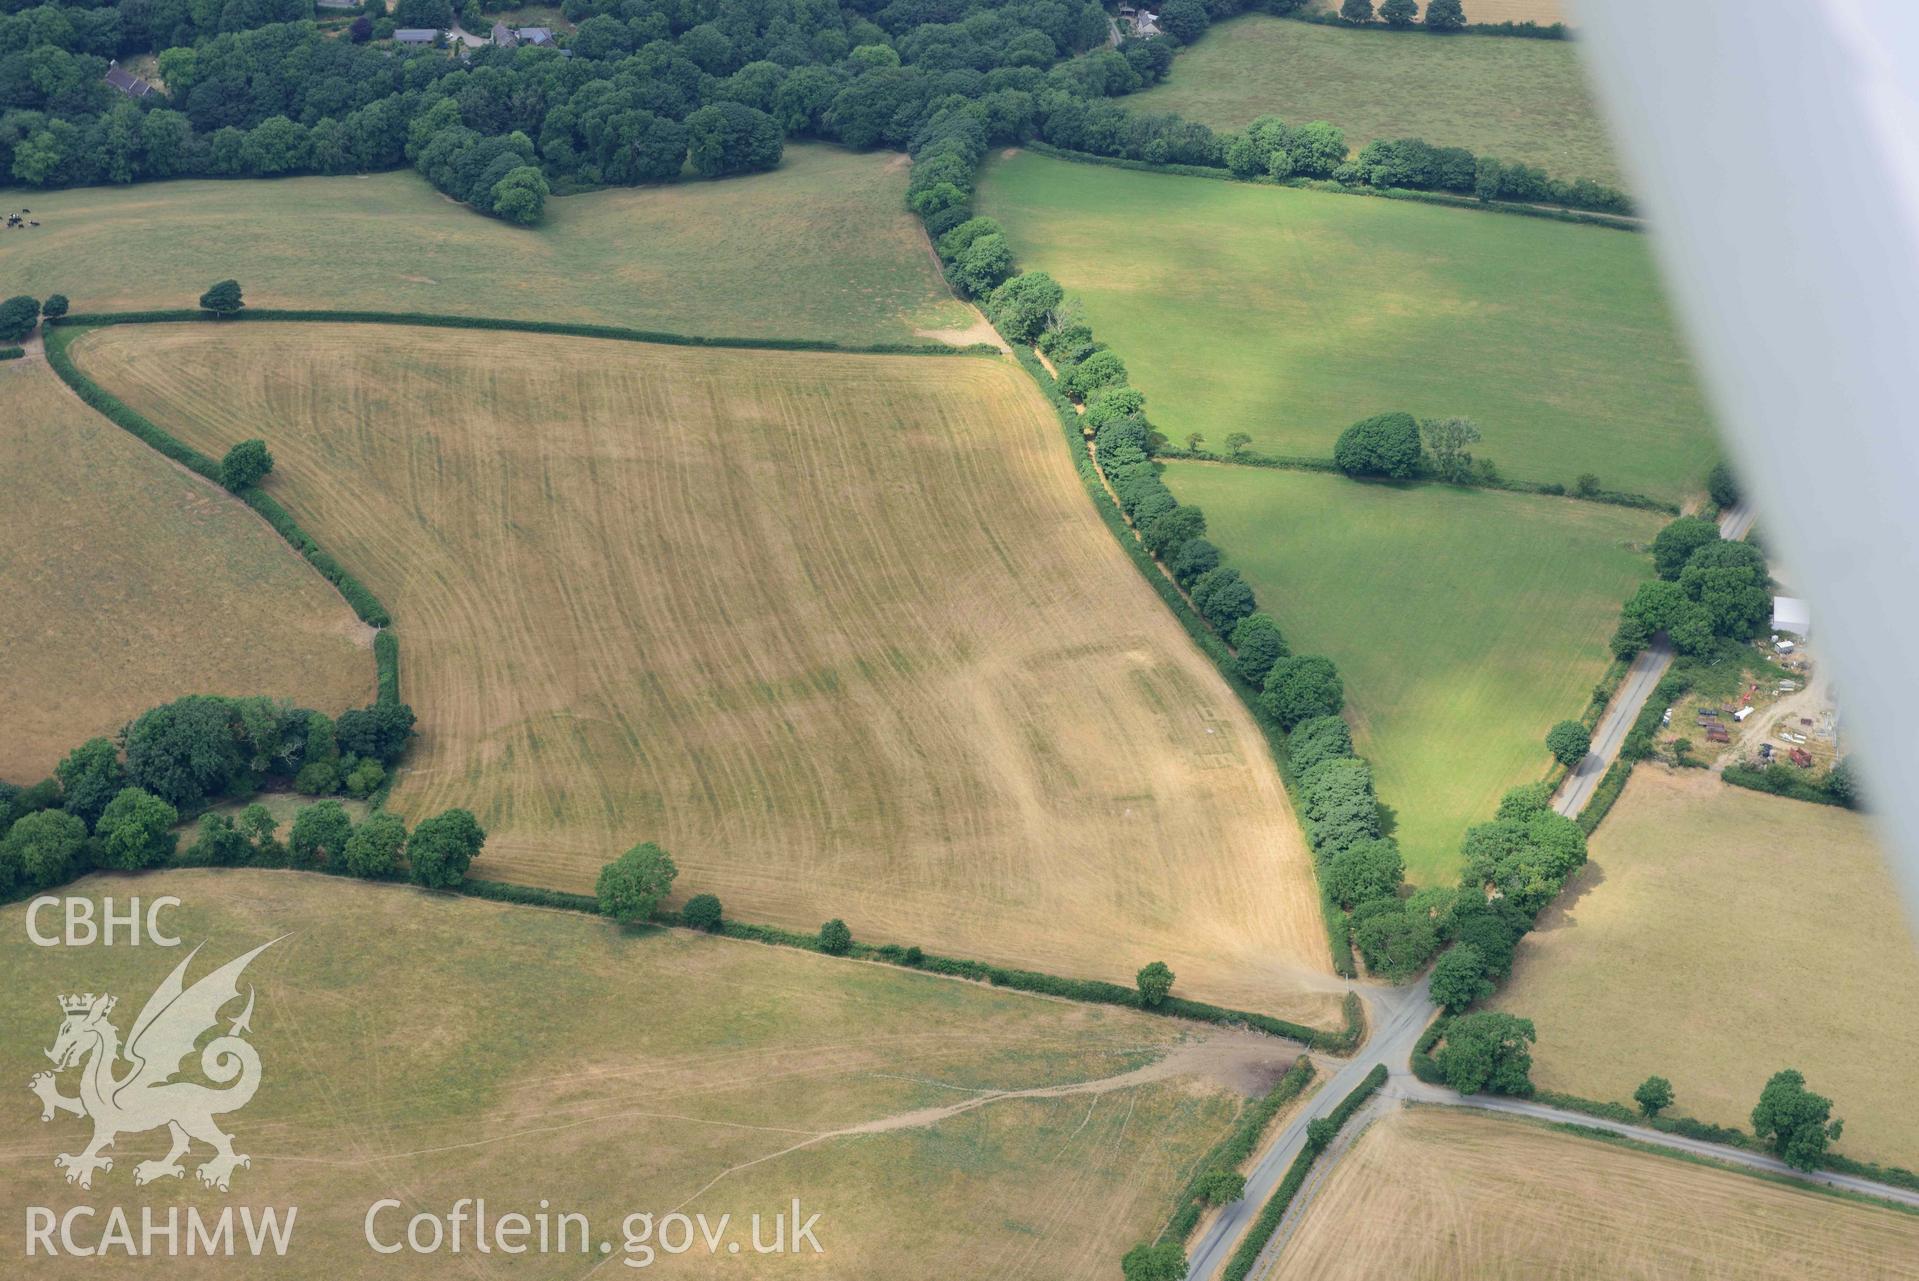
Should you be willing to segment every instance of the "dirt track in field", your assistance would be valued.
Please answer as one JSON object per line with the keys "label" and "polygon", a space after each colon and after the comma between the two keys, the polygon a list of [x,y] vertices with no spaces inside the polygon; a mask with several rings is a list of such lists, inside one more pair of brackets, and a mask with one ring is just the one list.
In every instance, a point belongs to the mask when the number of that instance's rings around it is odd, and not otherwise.
{"label": "dirt track in field", "polygon": [[984,358],[903,358],[661,348],[614,342],[361,326],[258,326],[210,334],[197,325],[103,331],[82,340],[76,355],[100,381],[203,449],[263,434],[281,461],[269,487],[389,605],[402,646],[403,690],[426,727],[390,804],[411,821],[452,805],[472,807],[492,834],[478,874],[587,891],[602,864],[635,841],[658,840],[680,864],[679,893],[717,892],[732,915],[805,929],[842,916],[859,936],[1125,982],[1149,959],[1171,963],[1184,993],[1332,1023],[1336,1009],[1310,865],[1280,783],[1251,720],[1095,519],[1043,400],[1011,364]]}

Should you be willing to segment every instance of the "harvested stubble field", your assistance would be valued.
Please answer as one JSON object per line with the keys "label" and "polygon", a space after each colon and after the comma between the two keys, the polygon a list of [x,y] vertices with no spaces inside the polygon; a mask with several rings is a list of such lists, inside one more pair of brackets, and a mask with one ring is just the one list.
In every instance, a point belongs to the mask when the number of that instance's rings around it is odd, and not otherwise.
{"label": "harvested stubble field", "polygon": [[1297,652],[1333,657],[1342,673],[1358,748],[1373,762],[1380,798],[1393,812],[1411,880],[1449,884],[1457,875],[1460,839],[1469,825],[1490,820],[1504,790],[1542,777],[1550,763],[1542,740],[1553,722],[1579,714],[1610,659],[1605,645],[1623,601],[1652,570],[1642,550],[1664,521],[1658,514],[1565,499],[1431,485],[1395,486],[1360,483],[1335,475],[1174,461],[1164,475],[1179,499],[1206,511],[1210,536],[1253,585]]}
{"label": "harvested stubble field", "polygon": [[1485,436],[1475,451],[1513,478],[1572,485],[1580,473],[1595,473],[1605,486],[1677,501],[1699,489],[1715,454],[1710,424],[1687,357],[1664,305],[1645,238],[1635,233],[1480,210],[1111,168],[1019,152],[989,160],[980,189],[979,209],[1002,222],[1023,267],[1047,271],[1083,302],[1093,331],[1124,359],[1156,425],[1175,441],[1200,431],[1214,450],[1243,430],[1259,452],[1329,457],[1338,432],[1361,418],[1388,410],[1473,418]]}
{"label": "harvested stubble field", "polygon": [[1144,112],[1171,112],[1221,130],[1240,130],[1261,115],[1277,115],[1292,124],[1321,119],[1340,126],[1354,151],[1373,139],[1416,137],[1542,168],[1556,179],[1590,178],[1614,186],[1624,185],[1622,175],[1585,77],[1576,43],[1562,40],[1386,33],[1326,26],[1254,14],[1217,26],[1193,47],[1180,53],[1166,82],[1124,100],[1128,108]]}
{"label": "harvested stubble field", "polygon": [[[1278,1041],[679,931],[628,932],[591,918],[291,872],[179,871],[139,878],[88,878],[73,891],[95,898],[174,893],[184,904],[165,918],[184,948],[42,949],[28,944],[19,903],[0,911],[0,948],[10,980],[0,994],[0,1070],[18,1093],[0,1120],[0,1194],[9,1206],[123,1205],[138,1228],[140,1206],[298,1206],[292,1245],[271,1276],[304,1279],[532,1276],[576,1281],[603,1262],[599,1255],[478,1255],[468,1232],[462,1254],[377,1256],[361,1237],[368,1207],[388,1196],[403,1204],[375,1222],[382,1238],[397,1238],[416,1211],[445,1215],[459,1197],[485,1198],[488,1215],[579,1212],[615,1251],[598,1276],[626,1275],[620,1221],[630,1213],[730,1215],[742,1255],[725,1259],[728,1276],[874,1278],[984,1275],[1098,1281],[1115,1270],[1116,1245],[1155,1232],[1192,1165],[1224,1135],[1247,1094],[1273,1081],[1295,1052]],[[257,998],[249,1037],[263,1061],[259,1094],[222,1121],[252,1165],[236,1171],[230,1197],[198,1187],[192,1170],[209,1151],[196,1144],[184,1181],[134,1187],[134,1164],[164,1154],[165,1133],[126,1134],[88,1192],[64,1184],[52,1156],[78,1150],[88,1130],[73,1116],[43,1124],[24,1088],[60,1024],[60,992],[112,992],[121,1032],[188,948],[204,943],[187,980],[283,934],[244,974]],[[786,1210],[797,1196],[825,1254],[753,1256],[749,1217]],[[205,1277],[202,1259],[34,1260],[36,1275]],[[714,1276],[715,1262],[699,1247],[678,1259],[661,1255],[643,1275]]]}
{"label": "harvested stubble field", "polygon": [[1525,1121],[1441,1108],[1389,1111],[1363,1134],[1308,1207],[1272,1274],[1276,1281],[1424,1281],[1468,1277],[1481,1281],[1529,1281],[1534,1278],[1717,1278],[1723,1281],[1878,1281],[1919,1277],[1919,1217],[1625,1147]]}
{"label": "harvested stubble field", "polygon": [[282,697],[332,714],[372,701],[374,677],[369,633],[335,591],[254,514],[217,487],[166,460],[80,402],[36,355],[0,366],[0,507],[8,535],[0,545],[0,656],[0,778],[26,784],[46,776],[65,753],[93,735],[111,736],[140,711],[175,697],[198,692]]}
{"label": "harvested stubble field", "polygon": [[1855,1158],[1919,1169],[1919,1121],[1911,1106],[1912,1063],[1919,1062],[1919,959],[1870,821],[1858,814],[1728,787],[1710,773],[1642,765],[1591,844],[1591,863],[1520,945],[1511,981],[1496,997],[1497,1006],[1536,1021],[1535,1079],[1542,1087],[1621,1102],[1650,1074],[1666,1076],[1676,1088],[1674,1112],[1745,1129],[1766,1078],[1782,1067],[1797,1067],[1847,1124],[1835,1150]]}
{"label": "harvested stubble field", "polygon": [[8,292],[68,294],[76,311],[190,306],[213,281],[234,276],[253,306],[364,309],[596,323],[706,335],[827,339],[856,344],[923,341],[922,331],[961,329],[978,320],[946,287],[917,220],[904,209],[905,158],[815,146],[792,146],[776,172],[722,181],[602,191],[551,200],[540,228],[519,228],[477,214],[440,195],[414,172],[266,180],[197,180],[31,193],[29,201],[42,226],[7,238]]}
{"label": "harvested stubble field", "polygon": [[1336,1023],[1312,870],[1258,728],[1095,519],[1048,408],[1016,366],[990,357],[875,357],[709,350],[519,335],[482,344],[465,334],[380,325],[125,326],[84,336],[73,348],[80,365],[156,420],[206,451],[263,431],[281,462],[267,486],[389,604],[403,648],[403,689],[424,723],[390,805],[413,820],[454,804],[474,809],[491,834],[478,874],[589,891],[602,863],[640,839],[660,841],[680,864],[679,893],[716,892],[733,915],[809,930],[838,915],[860,936],[1127,983],[1147,960],[1171,963],[1186,994]]}

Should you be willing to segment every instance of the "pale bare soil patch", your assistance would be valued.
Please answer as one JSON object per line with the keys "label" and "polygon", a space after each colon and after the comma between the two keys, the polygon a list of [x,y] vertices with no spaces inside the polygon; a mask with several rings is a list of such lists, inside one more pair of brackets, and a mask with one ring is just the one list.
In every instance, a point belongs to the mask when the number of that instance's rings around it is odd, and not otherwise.
{"label": "pale bare soil patch", "polygon": [[1783,1067],[1798,1067],[1847,1123],[1837,1150],[1856,1158],[1919,1168],[1919,1120],[1911,1106],[1912,1063],[1919,1061],[1919,959],[1870,822],[1859,814],[1733,789],[1705,771],[1642,765],[1591,843],[1591,863],[1520,947],[1512,978],[1495,1003],[1538,1024],[1535,1079],[1541,1086],[1623,1102],[1647,1075],[1666,1075],[1675,1085],[1678,1113],[1745,1128],[1766,1078]]}
{"label": "pale bare soil patch", "polygon": [[1416,1108],[1388,1113],[1370,1127],[1333,1171],[1277,1262],[1274,1279],[1464,1279],[1497,1281],[1543,1278],[1718,1278],[1724,1281],[1844,1281],[1919,1277],[1919,1217],[1625,1148],[1527,1122],[1449,1109]]}
{"label": "pale bare soil patch", "polygon": [[335,591],[250,510],[226,492],[174,465],[78,401],[36,353],[0,366],[0,651],[0,778],[27,784],[46,776],[65,753],[93,735],[112,735],[147,707],[187,694],[270,695],[332,713],[372,701],[374,676],[369,633]]}
{"label": "pale bare soil patch", "polygon": [[1252,721],[1095,519],[1044,401],[1012,364],[991,359],[871,357],[687,349],[517,335],[495,346],[465,334],[380,326],[110,329],[80,340],[79,360],[104,383],[203,449],[262,431],[282,461],[269,486],[390,605],[402,644],[404,690],[425,728],[390,803],[411,820],[456,804],[474,809],[491,834],[478,874],[589,891],[602,864],[637,840],[659,840],[681,865],[680,894],[715,891],[733,915],[809,930],[838,915],[859,935],[1126,983],[1144,962],[1165,958],[1186,993],[1332,1023],[1336,1010],[1310,865],[1279,780]]}
{"label": "pale bare soil patch", "polygon": [[[865,1279],[982,1276],[1099,1281],[1114,1273],[1119,1243],[1157,1231],[1180,1182],[1235,1118],[1244,1096],[1216,1080],[1223,1067],[1257,1056],[1279,1070],[1297,1051],[1283,1042],[681,931],[625,932],[602,920],[297,873],[178,870],[160,875],[85,879],[75,890],[90,897],[176,894],[184,905],[166,918],[188,945],[206,943],[188,978],[285,933],[244,975],[257,998],[250,1036],[263,1064],[259,1094],[223,1121],[250,1160],[225,1197],[189,1182],[133,1186],[133,1166],[164,1151],[165,1134],[125,1135],[89,1191],[64,1185],[52,1159],[88,1133],[74,1117],[43,1124],[24,1087],[59,1025],[58,992],[111,991],[122,1031],[186,949],[39,949],[26,942],[22,904],[0,909],[0,950],[10,981],[0,993],[0,1074],[19,1094],[0,1114],[0,1194],[10,1206],[125,1206],[137,1227],[142,1206],[298,1206],[293,1245],[285,1259],[233,1265],[278,1278],[623,1277],[620,1222],[629,1213],[730,1215],[744,1244],[755,1211],[770,1219],[798,1197],[826,1253],[726,1259],[725,1275]],[[397,1235],[416,1211],[444,1215],[460,1197],[485,1198],[488,1214],[578,1211],[615,1255],[514,1256],[466,1251],[376,1256],[361,1237],[368,1206],[389,1196],[403,1203],[376,1222]],[[33,1262],[51,1276],[210,1276],[205,1260],[116,1258]],[[715,1275],[703,1248],[641,1274]]]}

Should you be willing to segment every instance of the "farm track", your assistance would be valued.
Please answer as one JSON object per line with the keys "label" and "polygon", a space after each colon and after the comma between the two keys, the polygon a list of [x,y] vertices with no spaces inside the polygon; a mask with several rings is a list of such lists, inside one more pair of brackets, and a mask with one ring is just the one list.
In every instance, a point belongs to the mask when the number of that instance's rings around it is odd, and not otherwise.
{"label": "farm track", "polygon": [[682,893],[716,892],[735,916],[806,929],[839,915],[860,935],[1123,982],[1147,959],[1167,959],[1186,993],[1330,1025],[1338,1017],[1309,860],[1255,725],[1094,521],[1042,404],[1013,367],[998,362],[695,350],[528,336],[491,352],[452,332],[318,325],[224,335],[125,328],[86,336],[75,355],[103,383],[202,449],[263,433],[281,460],[270,488],[395,611],[404,684],[425,725],[390,803],[412,821],[452,804],[473,808],[492,834],[479,874],[582,891],[617,850],[653,838],[675,854]]}

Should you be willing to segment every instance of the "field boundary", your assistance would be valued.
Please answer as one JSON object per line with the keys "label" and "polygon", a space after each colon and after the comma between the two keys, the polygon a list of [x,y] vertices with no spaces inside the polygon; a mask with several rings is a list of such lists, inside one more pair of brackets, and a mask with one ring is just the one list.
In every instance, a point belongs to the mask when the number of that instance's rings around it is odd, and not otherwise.
{"label": "field boundary", "polygon": [[1022,149],[1065,161],[1138,171],[1299,190],[1406,201],[1470,210],[1501,213],[1636,232],[1644,231],[1644,223],[1633,216],[1607,214],[1555,206],[1495,200],[1483,201],[1474,197],[1403,187],[1377,187],[1344,183],[1329,179],[1290,178],[1278,179],[1260,175],[1240,177],[1224,167],[1144,161],[1067,149],[1037,140],[1019,144]]}
{"label": "field boundary", "polygon": [[584,323],[426,313],[359,310],[248,308],[227,317],[191,308],[111,312],[73,313],[45,322],[56,327],[98,327],[127,324],[195,322],[226,324],[248,321],[375,324],[521,332],[644,343],[653,345],[874,355],[941,356],[1000,356],[999,350],[987,344],[968,345],[891,343],[864,345],[843,344],[832,340],[703,336]]}
{"label": "field boundary", "polygon": [[126,404],[80,369],[67,348],[91,327],[62,327],[45,335],[45,353],[51,369],[83,403],[164,456],[209,481],[251,508],[335,590],[361,621],[376,629],[373,644],[377,703],[399,703],[399,642],[391,629],[392,617],[378,598],[303,529],[282,504],[255,485],[240,491],[227,490],[220,480],[220,464],[176,438]]}
{"label": "field boundary", "polygon": [[1302,1055],[1267,1094],[1244,1109],[1232,1132],[1201,1159],[1181,1195],[1178,1206],[1156,1241],[1171,1238],[1182,1243],[1187,1241],[1203,1216],[1206,1206],[1198,1191],[1199,1181],[1214,1168],[1234,1170],[1254,1153],[1269,1126],[1280,1110],[1303,1092],[1315,1079],[1316,1069],[1309,1057]]}
{"label": "field boundary", "polygon": [[[895,944],[868,944],[854,939],[843,952],[828,952],[817,934],[724,918],[713,932],[725,937],[886,964],[1033,993],[1228,1026],[1241,1026],[1300,1043],[1312,1049],[1338,1054],[1349,1053],[1361,1043],[1365,1029],[1364,1008],[1356,993],[1348,991],[1342,1006],[1345,1026],[1337,1031],[1315,1028],[1270,1016],[1168,995],[1155,1005],[1142,1004],[1138,990],[1106,981],[1066,978],[1041,972],[945,956]],[[451,892],[469,896],[604,916],[595,896],[469,877]],[[676,911],[656,911],[651,923],[662,927],[691,928]]]}
{"label": "field boundary", "polygon": [[1329,11],[1297,11],[1273,16],[1309,24],[1335,27],[1359,31],[1382,32],[1398,35],[1409,34],[1453,38],[1477,35],[1498,38],[1524,38],[1548,40],[1574,40],[1570,27],[1565,22],[1539,23],[1531,20],[1476,23],[1469,21],[1460,29],[1430,28],[1424,22],[1397,28],[1384,22],[1351,23]]}
{"label": "field boundary", "polygon": [[1451,482],[1427,473],[1402,479],[1349,475],[1331,458],[1300,455],[1268,455],[1249,450],[1236,455],[1182,448],[1169,442],[1155,451],[1155,457],[1217,465],[1265,469],[1302,471],[1344,476],[1357,482],[1395,488],[1423,485],[1443,485],[1556,498],[1680,515],[1680,505],[1630,491],[1598,490],[1586,494],[1567,489],[1563,484],[1501,478],[1489,480],[1475,475]]}
{"label": "field boundary", "polygon": [[[1290,797],[1299,789],[1291,768],[1283,731],[1271,722],[1257,706],[1257,691],[1238,672],[1229,646],[1191,604],[1186,595],[1142,543],[1112,495],[1104,474],[1087,448],[1079,415],[1035,352],[1002,332],[1017,360],[1039,386],[1056,413],[1072,459],[1087,494],[1111,534],[1237,696],[1259,728]],[[1314,871],[1333,967],[1339,976],[1350,979],[1357,976],[1347,917],[1326,891],[1315,859]]]}
{"label": "field boundary", "polygon": [[[1750,1133],[1735,1126],[1725,1126],[1688,1117],[1644,1116],[1623,1104],[1589,1099],[1582,1096],[1537,1089],[1531,1097],[1534,1102],[1623,1124],[1762,1154],[1772,1154],[1768,1145]],[[1818,1169],[1873,1180],[1912,1191],[1919,1191],[1919,1174],[1904,1167],[1879,1165],[1827,1152],[1822,1157]],[[1802,1186],[1802,1182],[1789,1180],[1795,1186]]]}
{"label": "field boundary", "polygon": [[1376,1064],[1363,1081],[1323,1118],[1332,1122],[1332,1131],[1316,1146],[1309,1134],[1307,1141],[1220,1274],[1224,1281],[1245,1281],[1286,1214],[1320,1154],[1357,1110],[1386,1082],[1389,1073],[1385,1064]]}

